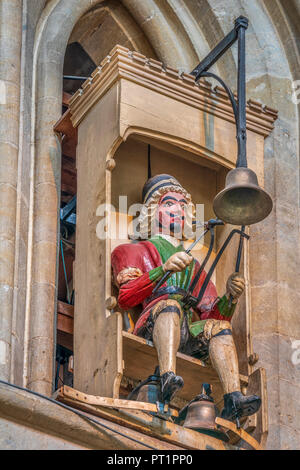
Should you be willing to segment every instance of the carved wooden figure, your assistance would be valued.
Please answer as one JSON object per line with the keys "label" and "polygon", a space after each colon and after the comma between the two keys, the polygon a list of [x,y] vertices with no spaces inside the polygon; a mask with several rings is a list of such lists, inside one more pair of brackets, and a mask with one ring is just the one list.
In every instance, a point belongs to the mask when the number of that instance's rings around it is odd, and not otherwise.
{"label": "carved wooden figure", "polygon": [[[163,402],[170,402],[175,392],[184,386],[184,381],[176,372],[176,355],[178,350],[184,353],[198,357],[205,361],[210,360],[218,374],[224,390],[224,406],[222,417],[232,420],[239,417],[254,414],[260,406],[260,398],[256,396],[244,396],[241,392],[237,354],[232,335],[231,320],[238,299],[244,289],[244,278],[238,273],[233,273],[227,280],[227,291],[219,299],[214,284],[210,281],[205,291],[202,301],[194,308],[185,305],[182,300],[186,298],[188,288],[191,288],[191,295],[197,297],[207,276],[203,270],[199,278],[200,263],[185,252],[180,240],[185,228],[185,215],[187,206],[191,201],[190,195],[175,178],[167,174],[162,174],[150,178],[146,183],[143,190],[143,200],[145,208],[140,217],[141,229],[143,233],[153,231],[151,239],[137,243],[121,245],[112,252],[112,264],[115,281],[119,289],[118,301],[121,308],[126,309],[143,303],[143,310],[135,326],[134,333],[154,342],[158,355],[161,379],[161,398]],[[166,271],[171,271],[172,275],[162,287],[153,293],[153,290]],[[230,295],[233,300],[229,306]]]}

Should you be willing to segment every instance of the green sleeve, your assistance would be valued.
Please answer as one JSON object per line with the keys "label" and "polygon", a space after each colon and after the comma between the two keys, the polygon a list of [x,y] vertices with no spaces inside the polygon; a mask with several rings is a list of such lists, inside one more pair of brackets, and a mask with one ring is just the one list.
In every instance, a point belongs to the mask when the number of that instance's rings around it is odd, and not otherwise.
{"label": "green sleeve", "polygon": [[233,316],[236,307],[236,303],[231,303],[231,305],[229,308],[229,300],[225,294],[222,298],[220,298],[217,304],[217,308],[218,308],[220,314],[225,317],[229,319]]}
{"label": "green sleeve", "polygon": [[158,266],[160,267],[155,268],[149,272],[149,278],[152,282],[156,282],[160,280],[164,274],[164,271],[162,266]]}

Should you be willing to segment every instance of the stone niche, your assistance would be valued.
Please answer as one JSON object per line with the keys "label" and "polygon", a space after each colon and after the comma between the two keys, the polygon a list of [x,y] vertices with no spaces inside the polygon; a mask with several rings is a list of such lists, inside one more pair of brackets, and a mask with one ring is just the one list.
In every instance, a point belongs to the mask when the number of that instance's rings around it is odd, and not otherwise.
{"label": "stone niche", "polygon": [[[74,347],[74,387],[86,393],[119,398],[121,380],[125,377],[138,381],[152,373],[157,362],[155,350],[150,343],[123,330],[123,314],[114,301],[114,291],[111,281],[111,251],[118,244],[127,240],[111,240],[109,236],[102,240],[97,237],[96,230],[101,217],[98,209],[101,204],[108,204],[108,233],[112,223],[128,224],[127,211],[117,209],[117,218],[109,205],[119,208],[119,194],[128,196],[128,205],[141,202],[141,190],[147,178],[147,156],[150,143],[152,174],[167,173],[174,175],[191,194],[194,202],[204,204],[205,221],[214,216],[212,204],[215,195],[223,188],[227,172],[235,166],[237,149],[235,121],[230,102],[220,86],[213,90],[208,82],[195,83],[194,77],[165,66],[162,63],[117,45],[73,97],[70,103],[73,127],[78,127],[78,143],[76,160],[78,177],[75,282]],[[252,352],[249,276],[249,247],[245,244],[242,267],[247,283],[246,292],[233,319],[234,331],[239,357],[242,385],[263,394],[264,370],[254,371],[248,360]],[[264,139],[272,131],[276,112],[250,100],[247,107],[247,136],[248,166],[258,174],[259,184],[263,186]],[[181,399],[188,400],[198,393],[202,381],[212,383],[216,401],[220,401],[222,393],[215,371],[203,365],[200,361],[178,353],[178,373],[183,375],[186,385],[181,393]],[[214,279],[219,295],[223,294],[227,276],[234,270],[238,238],[227,249],[217,268]],[[232,227],[217,228],[215,253],[221,245]],[[207,249],[208,239],[203,247],[192,253],[201,260]]]}

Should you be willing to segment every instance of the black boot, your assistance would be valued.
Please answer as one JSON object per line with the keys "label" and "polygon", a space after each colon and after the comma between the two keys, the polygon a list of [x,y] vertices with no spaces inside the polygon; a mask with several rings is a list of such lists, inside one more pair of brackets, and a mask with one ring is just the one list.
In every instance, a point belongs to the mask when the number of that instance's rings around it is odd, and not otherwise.
{"label": "black boot", "polygon": [[238,391],[230,393],[224,395],[224,407],[221,414],[221,417],[230,421],[235,421],[244,416],[249,416],[255,413],[259,410],[261,404],[261,400],[257,395],[244,396],[241,392]]}
{"label": "black boot", "polygon": [[165,373],[161,376],[161,399],[163,403],[169,403],[176,392],[182,388],[184,384],[184,382],[181,376],[178,376],[174,374],[175,373],[170,371]]}

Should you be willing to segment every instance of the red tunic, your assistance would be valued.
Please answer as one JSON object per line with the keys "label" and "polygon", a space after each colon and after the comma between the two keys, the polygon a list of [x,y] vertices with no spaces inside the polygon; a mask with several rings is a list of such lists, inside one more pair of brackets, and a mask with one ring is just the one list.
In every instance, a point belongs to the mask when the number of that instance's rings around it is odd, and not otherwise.
{"label": "red tunic", "polygon": [[[168,298],[168,294],[151,301],[149,298],[158,280],[160,280],[163,274],[162,267],[163,261],[161,255],[155,245],[150,241],[142,241],[140,242],[120,245],[112,252],[112,264],[115,281],[118,285],[118,277],[122,279],[122,272],[126,273],[129,268],[135,268],[135,274],[133,269],[133,279],[119,285],[119,295],[118,300],[119,306],[123,309],[131,308],[142,303],[143,310],[135,326],[134,334],[147,322],[151,307],[160,300]],[[203,320],[211,318],[228,320],[228,318],[222,315],[218,308],[218,298],[216,288],[210,280],[206,289],[200,305],[195,309],[200,319]],[[205,270],[203,271],[197,284],[192,293],[196,298],[199,293],[206,276]],[[167,282],[182,288],[182,278],[186,284],[186,276],[184,279],[180,273],[176,276],[172,275],[173,280]],[[192,281],[200,266],[196,259],[190,276],[189,283]],[[173,248],[174,253],[179,249]],[[161,287],[167,287],[166,283]]]}

